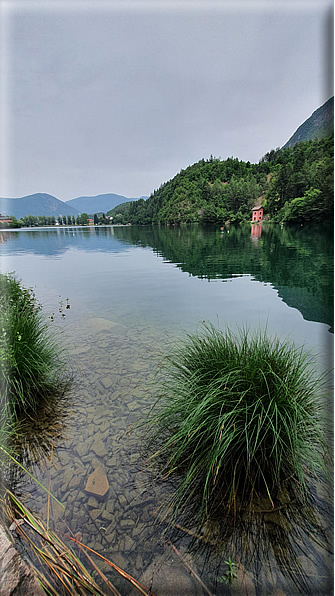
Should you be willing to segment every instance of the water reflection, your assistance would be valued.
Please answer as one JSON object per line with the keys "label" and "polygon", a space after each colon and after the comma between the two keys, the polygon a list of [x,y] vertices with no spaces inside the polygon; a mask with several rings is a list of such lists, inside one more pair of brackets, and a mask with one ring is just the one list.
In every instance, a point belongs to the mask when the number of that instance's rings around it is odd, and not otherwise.
{"label": "water reflection", "polygon": [[133,246],[149,247],[166,261],[173,263],[181,270],[202,279],[223,280],[248,274],[256,280],[271,284],[288,306],[298,309],[306,320],[321,322],[333,326],[333,230],[328,225],[296,227],[254,224],[243,226],[219,228],[193,225],[169,228],[157,226],[137,226],[42,229],[25,231],[21,230],[2,233],[5,243],[1,247],[1,254],[29,253],[59,258],[71,249],[87,252],[126,253]]}
{"label": "water reflection", "polygon": [[[319,495],[311,486],[310,501],[303,506],[295,501],[293,496],[289,497],[287,502],[273,508],[268,498],[259,498],[258,506],[252,509],[247,507],[239,513],[221,516],[214,520],[209,520],[200,532],[192,529],[192,517],[188,512],[177,526],[164,528],[167,535],[178,547],[189,549],[195,561],[202,562],[207,585],[214,594],[248,593],[253,594],[273,594],[275,589],[283,591],[279,594],[321,596],[332,593],[332,529],[331,494],[327,490],[326,483],[318,487]],[[235,588],[238,583],[240,587],[235,593],[221,584],[230,575],[227,563],[229,559],[233,562],[236,575]]]}
{"label": "water reflection", "polygon": [[59,258],[69,250],[91,251],[98,252],[122,252],[128,250],[127,243],[114,239],[114,228],[110,226],[106,227],[84,227],[44,228],[24,230],[10,231],[3,233],[1,242],[2,246],[1,251],[2,255],[11,254],[31,253],[35,255],[41,255],[55,258]]}
{"label": "water reflection", "polygon": [[262,224],[254,224],[252,225],[251,226],[251,238],[256,241],[261,237],[262,231]]}
{"label": "water reflection", "polygon": [[[300,227],[284,227],[269,225],[263,225],[260,232],[256,229],[257,241],[251,234],[249,225],[225,228],[223,232],[214,227],[186,226],[169,229],[164,227],[122,227],[115,229],[115,239],[151,247],[158,255],[175,264],[182,270],[200,278],[211,280],[232,278],[241,275],[250,274],[258,281],[271,283],[286,304],[299,310],[305,319],[333,325],[333,238],[332,229],[326,226]],[[252,230],[258,226],[253,224]]]}

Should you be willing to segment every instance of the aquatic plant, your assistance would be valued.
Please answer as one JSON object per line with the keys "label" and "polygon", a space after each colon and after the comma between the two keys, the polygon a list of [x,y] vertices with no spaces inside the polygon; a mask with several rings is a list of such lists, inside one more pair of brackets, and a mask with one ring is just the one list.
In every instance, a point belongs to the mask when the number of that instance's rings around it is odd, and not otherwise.
{"label": "aquatic plant", "polygon": [[[67,594],[74,594],[103,596],[107,593],[116,596],[121,596],[117,589],[106,576],[98,565],[93,559],[97,557],[103,562],[105,569],[109,568],[128,582],[141,594],[155,596],[153,592],[115,564],[81,542],[78,534],[74,536],[61,536],[56,532],[50,529],[48,524],[32,511],[16,496],[8,490],[0,500],[0,509],[1,515],[11,531],[19,536],[21,548],[25,551],[25,556],[30,567],[34,569],[34,573],[46,593],[52,596],[59,596]],[[82,560],[84,554],[87,560],[85,565]],[[77,546],[77,553],[70,546]]]}
{"label": "aquatic plant", "polygon": [[231,585],[233,581],[234,580],[238,577],[236,572],[238,567],[236,563],[232,562],[231,557],[229,557],[227,561],[223,561],[227,566],[227,570],[224,576],[216,578],[219,583],[223,582],[228,583]]}
{"label": "aquatic plant", "polygon": [[70,377],[69,372],[62,357],[62,350],[51,333],[41,311],[41,307],[32,290],[23,288],[13,275],[0,275],[0,387],[1,391],[0,404],[2,415],[7,421],[15,419],[22,414],[29,415],[38,411],[39,406],[51,396],[61,396],[69,385]]}
{"label": "aquatic plant", "polygon": [[285,487],[291,498],[304,503],[308,498],[308,478],[325,470],[326,445],[323,439],[319,418],[321,379],[316,376],[310,356],[290,342],[269,337],[265,332],[252,333],[244,328],[235,334],[229,328],[223,332],[206,323],[199,332],[188,336],[163,360],[161,384],[158,399],[146,422],[150,460],[157,465],[158,475],[171,483],[173,491],[167,510],[175,522],[187,511],[193,523],[200,525],[211,516],[221,516],[223,511],[235,514],[245,508],[252,508],[260,497],[266,497],[270,509],[281,504],[280,491]]}

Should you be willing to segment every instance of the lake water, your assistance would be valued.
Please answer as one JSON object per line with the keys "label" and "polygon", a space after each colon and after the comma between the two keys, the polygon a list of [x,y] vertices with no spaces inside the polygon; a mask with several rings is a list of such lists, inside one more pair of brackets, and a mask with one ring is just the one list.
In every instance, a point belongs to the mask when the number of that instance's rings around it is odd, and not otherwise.
{"label": "lake water", "polygon": [[[36,464],[40,454],[30,446],[23,447],[23,458],[37,477],[66,506],[63,510],[53,504],[52,521],[59,532],[80,532],[83,541],[145,583],[152,583],[158,595],[206,593],[197,581],[190,578],[180,560],[163,538],[156,522],[156,512],[164,496],[164,487],[150,484],[148,475],[143,469],[138,431],[133,431],[133,425],[143,419],[154,398],[153,380],[162,354],[187,332],[194,332],[204,320],[222,328],[247,326],[252,330],[266,327],[269,333],[290,339],[298,346],[304,345],[316,355],[320,372],[332,367],[333,323],[333,263],[332,230],[325,226],[293,228],[265,225],[218,228],[194,226],[172,227],[69,227],[5,231],[0,232],[1,272],[14,271],[25,287],[33,287],[60,342],[68,351],[67,359],[74,376],[70,411],[53,413],[47,424],[29,430],[32,444],[42,444],[47,457]],[[308,544],[308,537],[299,537],[306,545],[292,555],[300,560],[314,593],[326,594],[331,580],[331,559],[326,548]],[[267,562],[259,574],[250,566],[243,576],[250,594],[296,593],[290,574],[279,568],[274,559],[271,568]],[[187,559],[212,592],[219,594],[240,593],[238,588],[219,581],[231,551],[223,551],[213,564],[207,555],[195,552]],[[20,490],[28,495],[30,506],[45,514],[46,494],[25,475],[19,479]],[[109,481],[109,490],[102,499],[85,491],[87,479],[97,469],[101,469]],[[133,594],[131,587],[114,576],[112,580],[124,594]],[[324,408],[325,417],[332,418],[331,392]],[[167,570],[176,583],[168,593]],[[181,553],[186,549],[186,536],[177,543]]]}

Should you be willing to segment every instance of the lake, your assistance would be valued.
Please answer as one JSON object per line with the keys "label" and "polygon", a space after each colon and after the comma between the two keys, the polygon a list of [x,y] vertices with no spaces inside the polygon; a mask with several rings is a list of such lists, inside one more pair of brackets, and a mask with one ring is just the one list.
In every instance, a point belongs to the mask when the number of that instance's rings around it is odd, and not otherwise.
{"label": "lake", "polygon": [[[315,354],[319,371],[329,370],[333,361],[333,229],[326,226],[283,227],[263,224],[220,228],[195,226],[165,227],[128,226],[112,227],[68,227],[0,231],[1,272],[14,272],[25,287],[32,287],[55,334],[67,351],[67,362],[74,375],[70,406],[27,428],[27,440],[22,447],[22,459],[39,480],[66,506],[63,510],[53,502],[51,514],[58,532],[79,532],[84,542],[145,583],[155,585],[158,596],[167,594],[166,574],[173,577],[180,593],[201,594],[206,592],[188,573],[161,533],[157,518],[157,511],[167,489],[159,483],[152,484],[141,455],[140,430],[133,426],[143,419],[154,400],[154,381],[161,356],[188,332],[194,332],[204,320],[220,327],[262,329],[304,346]],[[314,594],[326,594],[332,582],[331,557],[325,544],[316,546],[305,527],[298,535],[293,532],[291,556],[300,563]],[[299,592],[291,573],[284,569],[272,550],[267,561],[241,561],[250,594],[286,593],[291,595]],[[212,557],[201,548],[187,555],[192,568],[199,574],[212,593],[222,594],[241,593],[222,579],[230,551],[226,549]],[[17,490],[26,495],[30,506],[45,515],[47,497],[37,484],[23,474],[16,478]],[[88,477],[98,468],[108,478],[109,488],[103,499],[86,491]],[[325,510],[324,526],[329,526],[331,496],[316,488]],[[332,394],[330,389],[325,397],[324,418],[332,419]],[[113,574],[112,581],[125,594],[133,594],[132,588]],[[180,553],[185,553],[188,536],[184,533],[176,542]]]}

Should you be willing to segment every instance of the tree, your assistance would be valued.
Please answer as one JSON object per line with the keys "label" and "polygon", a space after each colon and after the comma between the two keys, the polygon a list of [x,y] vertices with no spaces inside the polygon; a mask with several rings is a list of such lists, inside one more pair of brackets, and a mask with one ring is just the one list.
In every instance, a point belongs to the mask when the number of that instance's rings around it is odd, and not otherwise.
{"label": "tree", "polygon": [[83,225],[88,225],[88,214],[86,213],[82,213],[80,217],[80,224]]}
{"label": "tree", "polygon": [[11,216],[10,215],[10,219],[13,221],[10,223],[9,224],[9,228],[20,228],[22,225],[22,223],[15,218],[17,217]]}
{"label": "tree", "polygon": [[265,195],[266,207],[266,211],[272,216],[278,212],[280,208],[280,198],[279,194],[277,190],[276,179],[274,176],[271,180],[269,188]]}
{"label": "tree", "polygon": [[297,197],[290,201],[286,202],[283,208],[278,215],[283,221],[292,222],[297,222],[314,220],[318,220],[321,216],[319,207],[321,191],[318,189],[311,188],[306,191],[303,197]]}

